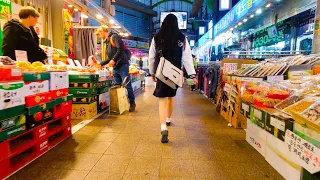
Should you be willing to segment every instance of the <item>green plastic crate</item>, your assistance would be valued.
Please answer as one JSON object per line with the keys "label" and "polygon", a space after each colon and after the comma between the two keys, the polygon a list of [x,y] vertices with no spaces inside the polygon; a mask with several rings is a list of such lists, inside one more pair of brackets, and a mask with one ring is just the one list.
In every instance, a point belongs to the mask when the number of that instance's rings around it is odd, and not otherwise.
{"label": "green plastic crate", "polygon": [[23,73],[23,80],[26,82],[40,81],[43,80],[50,80],[50,73],[48,72],[38,72],[40,73],[34,72],[36,73]]}
{"label": "green plastic crate", "polygon": [[77,74],[78,75],[74,74],[69,74],[69,82],[94,82],[98,81],[99,77],[99,75],[87,74],[79,74],[81,75]]}
{"label": "green plastic crate", "polygon": [[76,97],[90,97],[96,95],[97,95],[97,89],[95,88],[86,88],[88,89],[82,88],[70,88],[69,90],[69,94],[73,94]]}

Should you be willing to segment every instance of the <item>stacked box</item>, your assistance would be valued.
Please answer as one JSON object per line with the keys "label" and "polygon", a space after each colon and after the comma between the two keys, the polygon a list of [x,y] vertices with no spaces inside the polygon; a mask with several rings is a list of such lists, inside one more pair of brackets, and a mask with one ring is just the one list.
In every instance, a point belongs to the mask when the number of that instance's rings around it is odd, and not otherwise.
{"label": "stacked box", "polygon": [[110,98],[109,89],[110,89],[112,85],[112,81],[111,83],[109,79],[108,81],[100,82],[99,81],[97,100],[97,108],[98,112],[101,112],[105,110],[109,107],[110,102]]}
{"label": "stacked box", "polygon": [[99,78],[99,75],[91,74],[87,74],[83,73],[85,74],[69,74],[69,94],[73,94],[72,101],[73,105],[72,106],[72,112],[71,119],[89,119],[96,115],[97,113],[97,102],[98,86],[102,86],[101,82],[98,82]]}
{"label": "stacked box", "polygon": [[45,103],[27,108],[26,107],[27,128],[30,129],[32,128],[40,125],[51,120],[53,120],[53,110],[55,103],[55,101],[51,101],[46,103]]}

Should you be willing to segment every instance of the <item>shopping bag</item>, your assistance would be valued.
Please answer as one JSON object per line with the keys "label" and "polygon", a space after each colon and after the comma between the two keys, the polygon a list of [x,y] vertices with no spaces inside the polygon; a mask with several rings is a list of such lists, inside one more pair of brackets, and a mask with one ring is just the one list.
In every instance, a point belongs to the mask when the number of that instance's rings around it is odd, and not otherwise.
{"label": "shopping bag", "polygon": [[120,115],[129,110],[129,104],[128,100],[127,91],[125,87],[130,81],[127,82],[128,77],[125,77],[121,86],[115,86],[110,89],[110,114],[116,114]]}

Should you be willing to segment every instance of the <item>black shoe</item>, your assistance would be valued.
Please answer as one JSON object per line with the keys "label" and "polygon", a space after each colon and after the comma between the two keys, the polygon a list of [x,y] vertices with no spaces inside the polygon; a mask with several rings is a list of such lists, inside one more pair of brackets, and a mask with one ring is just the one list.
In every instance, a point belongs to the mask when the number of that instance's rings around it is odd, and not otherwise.
{"label": "black shoe", "polygon": [[171,125],[171,122],[166,122],[166,125],[169,126]]}
{"label": "black shoe", "polygon": [[161,132],[162,136],[161,141],[163,143],[168,143],[169,142],[168,135],[168,130],[165,130]]}
{"label": "black shoe", "polygon": [[132,104],[134,105],[130,105],[129,112],[134,112],[136,107],[136,104]]}

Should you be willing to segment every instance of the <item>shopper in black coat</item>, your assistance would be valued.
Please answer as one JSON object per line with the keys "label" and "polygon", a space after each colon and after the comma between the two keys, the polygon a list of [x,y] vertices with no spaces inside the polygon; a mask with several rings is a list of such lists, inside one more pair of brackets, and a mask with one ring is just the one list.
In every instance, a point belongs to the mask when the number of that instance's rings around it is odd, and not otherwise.
{"label": "shopper in black coat", "polygon": [[44,63],[47,58],[46,54],[39,46],[39,38],[33,27],[37,24],[38,19],[40,15],[34,8],[30,7],[23,7],[19,12],[19,16],[20,20],[14,19],[8,22],[4,26],[4,36],[2,48],[3,54],[4,56],[8,56],[12,59],[16,60],[15,50],[27,51],[28,61],[32,63],[32,62],[39,61]]}

